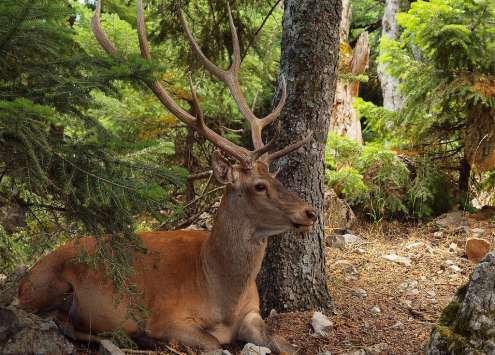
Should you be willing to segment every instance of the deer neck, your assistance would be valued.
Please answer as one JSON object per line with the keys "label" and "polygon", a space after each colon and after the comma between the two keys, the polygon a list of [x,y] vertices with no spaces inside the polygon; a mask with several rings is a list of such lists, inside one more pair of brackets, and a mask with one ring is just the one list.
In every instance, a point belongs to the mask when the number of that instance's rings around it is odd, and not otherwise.
{"label": "deer neck", "polygon": [[[256,229],[252,220],[242,212],[244,209],[239,200],[225,192],[215,218],[214,226],[210,236],[203,246],[201,255],[203,268],[209,288],[214,294],[225,302],[230,302],[234,306],[247,288],[255,279],[260,269],[265,252],[267,239],[255,235]],[[222,307],[229,307],[224,303]]]}

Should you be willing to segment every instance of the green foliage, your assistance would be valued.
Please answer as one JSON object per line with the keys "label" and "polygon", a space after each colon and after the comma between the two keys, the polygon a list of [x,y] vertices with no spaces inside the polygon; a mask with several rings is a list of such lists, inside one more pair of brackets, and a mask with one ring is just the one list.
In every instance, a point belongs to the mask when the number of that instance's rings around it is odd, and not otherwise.
{"label": "green foliage", "polygon": [[410,11],[397,15],[398,22],[404,29],[399,41],[382,38],[383,55],[378,60],[387,63],[390,73],[401,80],[401,91],[406,99],[405,107],[400,114],[401,120],[397,125],[412,143],[437,143],[441,141],[461,138],[474,106],[478,105],[495,107],[495,94],[493,87],[495,68],[495,3],[490,0],[434,0],[429,2],[419,1],[412,3]]}
{"label": "green foliage", "polygon": [[449,189],[448,181],[445,175],[434,170],[430,162],[419,160],[412,161],[376,144],[370,144],[363,147],[348,138],[339,136],[330,132],[327,143],[325,160],[327,167],[326,179],[328,185],[333,188],[338,195],[344,198],[347,202],[363,211],[374,220],[378,220],[384,217],[427,217],[441,213],[449,209],[452,203],[452,193]]}

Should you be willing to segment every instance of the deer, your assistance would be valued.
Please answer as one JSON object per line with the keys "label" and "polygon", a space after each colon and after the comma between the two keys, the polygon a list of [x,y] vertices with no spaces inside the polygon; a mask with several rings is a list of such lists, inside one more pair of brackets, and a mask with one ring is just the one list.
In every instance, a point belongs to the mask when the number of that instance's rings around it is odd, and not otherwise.
{"label": "deer", "polygon": [[[76,259],[82,249],[91,255],[95,250],[98,240],[94,237],[86,237],[67,243],[39,260],[19,284],[16,302],[19,308],[32,312],[58,310],[57,320],[70,323],[70,336],[80,340],[99,340],[99,334],[122,330],[139,344],[147,346],[173,340],[184,345],[212,351],[236,340],[267,347],[273,352],[295,354],[297,349],[282,337],[270,332],[260,313],[260,301],[256,283],[269,238],[288,231],[300,233],[310,231],[317,218],[317,211],[296,194],[287,190],[278,180],[270,168],[274,161],[298,149],[311,140],[311,132],[303,139],[272,153],[276,137],[265,145],[261,131],[276,119],[283,109],[287,96],[286,81],[281,78],[281,97],[274,110],[263,118],[256,117],[242,93],[239,80],[241,57],[239,42],[231,11],[228,6],[228,19],[232,36],[233,52],[229,69],[225,70],[212,63],[203,53],[192,33],[183,13],[180,11],[180,21],[193,50],[207,71],[225,84],[250,127],[253,151],[238,145],[207,127],[191,77],[189,81],[195,116],[178,105],[158,80],[144,81],[166,109],[216,147],[211,159],[212,173],[224,189],[211,232],[196,230],[183,230],[137,233],[148,252],[134,257],[132,280],[142,296],[142,301],[147,313],[144,326],[126,316],[132,304],[125,298],[116,304],[117,292],[102,267],[93,268]],[[98,0],[92,23],[92,30],[101,47],[111,56],[117,58],[120,53],[102,29],[100,20],[102,3]],[[137,0],[137,32],[142,58],[151,60],[151,52],[145,29],[143,1]]]}

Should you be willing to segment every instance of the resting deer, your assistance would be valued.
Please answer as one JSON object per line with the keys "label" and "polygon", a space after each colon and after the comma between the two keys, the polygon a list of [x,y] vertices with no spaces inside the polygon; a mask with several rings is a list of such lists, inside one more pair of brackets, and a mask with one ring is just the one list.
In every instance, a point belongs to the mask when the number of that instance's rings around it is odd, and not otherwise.
{"label": "resting deer", "polygon": [[[82,248],[93,253],[96,239],[89,237],[64,245],[40,260],[22,281],[18,291],[18,305],[23,309],[34,311],[58,308],[66,313],[75,330],[75,337],[88,340],[89,335],[121,329],[139,342],[174,340],[189,346],[196,346],[208,350],[214,350],[237,339],[270,348],[274,352],[295,353],[294,348],[281,337],[270,334],[260,314],[259,297],[255,281],[261,265],[267,243],[267,238],[288,231],[306,232],[311,228],[316,218],[315,210],[279,183],[269,169],[273,161],[297,149],[310,140],[311,133],[301,141],[269,154],[274,142],[264,145],[261,133],[263,128],[273,122],[282,110],[286,97],[286,83],[282,80],[282,98],[273,112],[263,118],[258,118],[253,114],[241,92],[238,76],[241,58],[237,35],[229,7],[228,13],[233,42],[233,60],[229,70],[222,70],[207,59],[196,42],[182,14],[181,21],[193,49],[209,72],[228,87],[240,110],[250,124],[254,149],[250,151],[233,143],[206,126],[193,85],[190,81],[193,104],[197,113],[196,118],[178,105],[158,81],[146,82],[167,109],[226,154],[238,161],[232,166],[217,150],[212,157],[213,173],[219,183],[226,187],[211,232],[186,230],[139,233],[149,253],[135,257],[133,281],[142,295],[143,305],[148,311],[144,329],[127,316],[130,305],[128,301],[114,302],[116,293],[103,268],[95,269],[74,260]],[[117,49],[102,30],[100,24],[101,2],[98,2],[92,24],[93,31],[100,45],[112,56],[118,56]],[[146,37],[142,0],[138,0],[137,27],[141,53],[145,59],[150,59],[150,48]],[[61,305],[70,293],[72,302],[68,307]]]}

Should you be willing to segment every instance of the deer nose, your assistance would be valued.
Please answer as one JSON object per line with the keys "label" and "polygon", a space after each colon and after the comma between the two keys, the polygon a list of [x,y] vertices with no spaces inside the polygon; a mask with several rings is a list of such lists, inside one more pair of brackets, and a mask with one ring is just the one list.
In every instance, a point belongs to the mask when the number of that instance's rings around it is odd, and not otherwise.
{"label": "deer nose", "polygon": [[309,208],[305,210],[305,211],[307,218],[308,218],[314,222],[315,222],[317,218],[315,209],[311,208]]}

